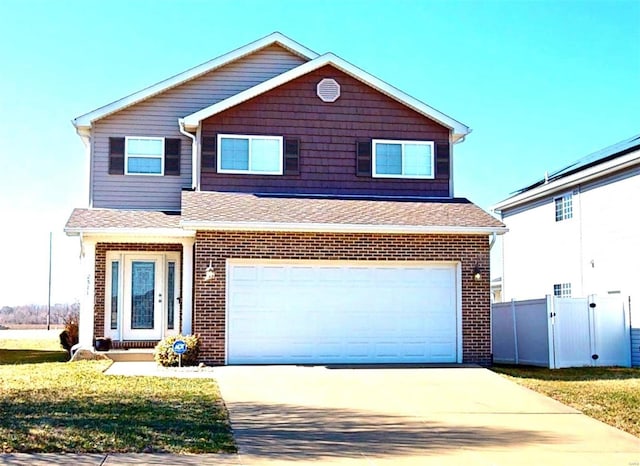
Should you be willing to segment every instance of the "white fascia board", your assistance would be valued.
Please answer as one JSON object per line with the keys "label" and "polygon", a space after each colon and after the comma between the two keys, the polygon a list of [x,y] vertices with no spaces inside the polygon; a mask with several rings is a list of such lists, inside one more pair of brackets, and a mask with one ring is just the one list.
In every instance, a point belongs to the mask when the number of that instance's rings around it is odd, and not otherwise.
{"label": "white fascia board", "polygon": [[429,118],[434,120],[452,130],[455,141],[472,132],[470,128],[394,87],[362,70],[331,53],[327,53],[273,78],[215,104],[187,116],[181,120],[188,131],[195,131],[201,121],[223,111],[305,75],[323,66],[332,65],[344,72]]}
{"label": "white fascia board", "polygon": [[76,128],[90,128],[93,122],[148,98],[163,92],[243,57],[272,44],[278,44],[297,55],[309,60],[316,58],[318,54],[278,32],[275,32],[267,36],[195,67],[162,81],[130,95],[75,118],[72,122]]}
{"label": "white fascia board", "polygon": [[194,237],[195,233],[191,231],[187,231],[181,228],[93,228],[65,228],[64,230],[67,236],[77,236],[81,235],[84,237],[90,236],[109,237],[115,236],[120,237],[154,237],[177,238]]}
{"label": "white fascia board", "polygon": [[540,198],[570,189],[580,184],[591,181],[598,178],[604,177],[612,173],[640,164],[640,149],[633,152],[601,164],[596,165],[568,176],[553,181],[539,186],[530,190],[516,195],[500,202],[491,207],[491,211],[500,212]]}
{"label": "white fascia board", "polygon": [[317,232],[344,233],[368,233],[409,234],[472,234],[476,235],[503,234],[509,230],[505,227],[472,227],[436,226],[388,225],[346,224],[302,223],[254,222],[217,222],[195,221],[182,221],[181,224],[185,230],[247,231]]}

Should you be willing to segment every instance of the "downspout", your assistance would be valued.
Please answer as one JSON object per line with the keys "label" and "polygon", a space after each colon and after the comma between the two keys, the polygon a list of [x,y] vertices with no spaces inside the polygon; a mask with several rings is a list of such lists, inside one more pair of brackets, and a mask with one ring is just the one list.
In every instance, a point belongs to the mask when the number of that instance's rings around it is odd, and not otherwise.
{"label": "downspout", "polygon": [[490,252],[495,243],[497,239],[497,235],[495,231],[491,233],[491,239],[489,247],[489,250]]}
{"label": "downspout", "polygon": [[185,130],[184,121],[181,117],[180,119],[178,119],[180,133],[188,137],[192,140],[192,189],[199,191],[200,189],[200,170],[198,152],[198,147],[197,136],[194,135]]}

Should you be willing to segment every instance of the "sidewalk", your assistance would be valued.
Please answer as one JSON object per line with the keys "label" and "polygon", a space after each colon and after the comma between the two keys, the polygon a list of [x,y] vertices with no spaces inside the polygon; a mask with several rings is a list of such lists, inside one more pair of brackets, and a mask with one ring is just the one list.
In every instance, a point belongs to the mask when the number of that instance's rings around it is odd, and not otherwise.
{"label": "sidewalk", "polygon": [[18,453],[14,454],[0,454],[0,465],[13,466],[46,466],[50,465],[99,466],[136,465],[191,466],[214,466],[235,466],[241,463],[238,455],[220,454],[185,455],[159,454],[55,454],[33,454]]}

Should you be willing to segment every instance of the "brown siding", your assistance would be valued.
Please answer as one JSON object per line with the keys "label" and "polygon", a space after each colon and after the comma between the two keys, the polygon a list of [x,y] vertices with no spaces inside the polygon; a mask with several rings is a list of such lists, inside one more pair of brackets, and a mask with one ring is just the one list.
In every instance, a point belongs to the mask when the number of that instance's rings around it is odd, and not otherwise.
{"label": "brown siding", "polygon": [[[214,136],[219,133],[277,135],[300,139],[300,174],[292,176],[218,174],[212,169],[202,169],[202,190],[218,191],[314,193],[370,195],[395,195],[449,197],[449,130],[331,66],[326,66],[208,119],[203,122],[203,136]],[[356,142],[360,140],[373,138],[435,141],[436,145],[436,180],[387,179],[356,176]],[[334,78],[341,85],[341,96],[335,103],[324,103],[316,95],[316,84],[325,77]]]}
{"label": "brown siding", "polygon": [[[129,251],[152,252],[178,252],[182,253],[182,244],[159,244],[129,243],[97,243],[95,257],[95,291],[94,314],[94,333],[95,337],[100,337],[104,335],[106,309],[105,305],[106,263],[106,254],[110,251]],[[182,315],[180,311],[180,320],[175,325],[180,325]]]}
{"label": "brown siding", "polygon": [[[194,302],[194,332],[202,337],[202,359],[207,363],[224,364],[225,357],[226,324],[225,319],[226,259],[306,259],[329,260],[374,260],[459,261],[462,266],[462,306],[463,362],[487,365],[491,363],[490,346],[490,308],[489,253],[488,242],[486,236],[458,235],[400,235],[260,232],[198,232],[196,237]],[[205,282],[196,278],[204,276],[210,260],[215,270],[215,281]],[[482,281],[475,282],[472,277],[475,265],[480,265],[483,272]]]}

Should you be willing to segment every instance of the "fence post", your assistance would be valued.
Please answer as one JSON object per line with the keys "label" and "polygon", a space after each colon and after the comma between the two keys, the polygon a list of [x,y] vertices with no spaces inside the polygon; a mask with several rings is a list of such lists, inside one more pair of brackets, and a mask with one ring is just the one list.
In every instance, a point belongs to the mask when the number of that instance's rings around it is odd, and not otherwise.
{"label": "fence post", "polygon": [[519,363],[519,347],[518,343],[517,322],[517,318],[515,302],[512,297],[511,304],[512,318],[513,326],[514,348],[514,354],[515,364],[518,365]]}

